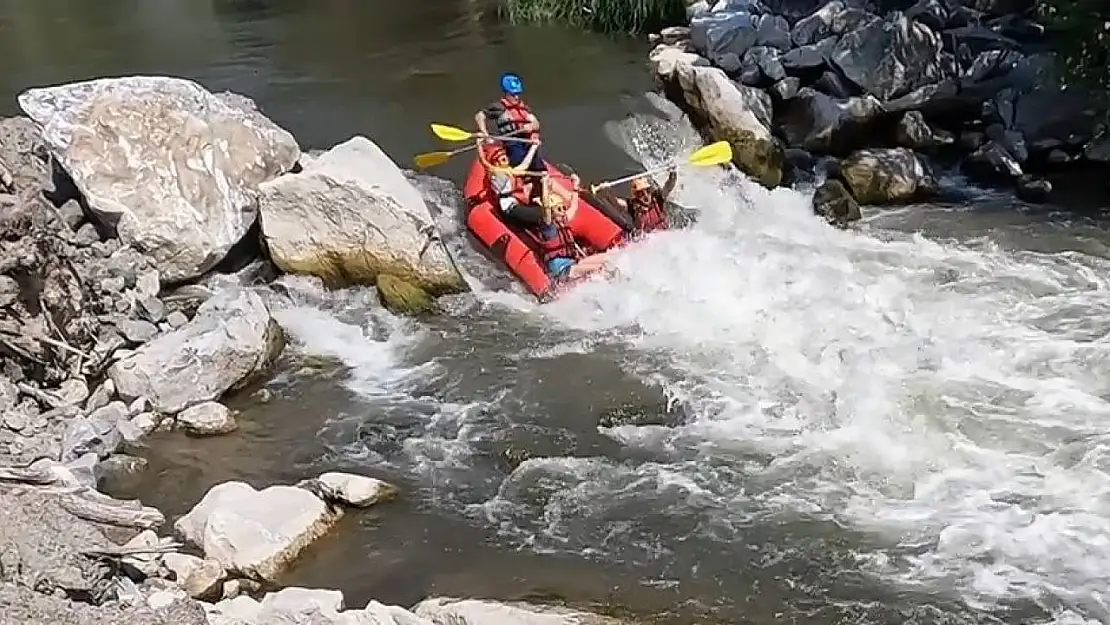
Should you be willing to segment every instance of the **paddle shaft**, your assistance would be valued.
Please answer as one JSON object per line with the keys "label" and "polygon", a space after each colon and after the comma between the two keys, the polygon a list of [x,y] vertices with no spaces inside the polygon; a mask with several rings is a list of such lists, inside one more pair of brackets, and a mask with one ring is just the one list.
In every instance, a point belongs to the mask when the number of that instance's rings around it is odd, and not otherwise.
{"label": "paddle shaft", "polygon": [[655,168],[636,174],[631,175],[598,184],[593,188],[602,189],[612,187],[629,181],[663,172],[671,169],[677,166],[677,162],[668,165]]}
{"label": "paddle shaft", "polygon": [[[490,139],[500,141],[504,141],[526,143],[534,143],[534,141],[530,139],[517,138],[510,135],[517,134],[522,131],[515,131],[509,135],[497,136],[488,137]],[[465,147],[459,148],[450,152],[451,155],[454,156],[477,148],[477,143],[473,143]],[[484,137],[477,137],[480,139],[484,139]]]}

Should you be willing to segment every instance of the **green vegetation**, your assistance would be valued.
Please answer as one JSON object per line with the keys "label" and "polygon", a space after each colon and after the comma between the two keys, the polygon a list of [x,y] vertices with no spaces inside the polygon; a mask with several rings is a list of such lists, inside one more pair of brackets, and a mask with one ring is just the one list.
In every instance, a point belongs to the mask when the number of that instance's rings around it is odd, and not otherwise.
{"label": "green vegetation", "polygon": [[1110,87],[1110,9],[1110,4],[1104,0],[1040,0],[1037,5],[1039,16],[1051,33],[1052,47],[1058,52],[1068,76],[1089,81],[1103,87]]}
{"label": "green vegetation", "polygon": [[605,33],[638,34],[657,31],[663,27],[685,23],[685,0],[505,0],[502,9],[512,23],[561,23],[573,27]]}

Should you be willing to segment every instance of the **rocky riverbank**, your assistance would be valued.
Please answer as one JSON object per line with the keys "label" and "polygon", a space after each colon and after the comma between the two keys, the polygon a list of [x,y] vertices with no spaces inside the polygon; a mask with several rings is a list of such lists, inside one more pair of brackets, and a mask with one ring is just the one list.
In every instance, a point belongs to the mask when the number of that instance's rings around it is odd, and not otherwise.
{"label": "rocky riverbank", "polygon": [[247,98],[231,93],[212,94],[191,81],[163,77],[129,77],[27,90],[18,99],[27,116],[0,120],[0,621],[7,623],[221,624],[533,622],[541,612],[549,622],[616,623],[604,617],[555,608],[434,597],[409,610],[372,602],[363,609],[345,609],[341,592],[275,586],[276,577],[346,512],[391,499],[396,489],[371,477],[336,473],[260,490],[238,481],[216,485],[184,516],[169,523],[158,510],[101,494],[96,487],[112,472],[141,470],[144,461],[127,453],[144,436],[158,429],[179,428],[196,437],[231,433],[237,424],[222,400],[265,374],[284,347],[283,332],[269,312],[277,294],[266,285],[282,271],[314,275],[328,285],[377,284],[384,305],[405,313],[435,310],[435,296],[467,289],[439,238],[426,203],[401,170],[372,141],[358,136],[315,156],[304,154],[293,136],[268,119]]}
{"label": "rocky riverbank", "polygon": [[858,219],[858,204],[887,204],[926,200],[938,195],[938,167],[956,167],[975,182],[1011,188],[1026,202],[1047,201],[1053,188],[1045,176],[1064,168],[1105,167],[1110,160],[1105,94],[1062,83],[1047,47],[1044,27],[1030,18],[1035,6],[1030,1],[960,0],[922,0],[900,4],[883,0],[832,0],[826,3],[801,0],[695,0],[688,5],[688,26],[670,27],[651,37],[650,68],[665,92],[707,135],[733,143],[736,165],[765,186],[814,181],[814,170],[821,171],[814,209],[836,221]]}

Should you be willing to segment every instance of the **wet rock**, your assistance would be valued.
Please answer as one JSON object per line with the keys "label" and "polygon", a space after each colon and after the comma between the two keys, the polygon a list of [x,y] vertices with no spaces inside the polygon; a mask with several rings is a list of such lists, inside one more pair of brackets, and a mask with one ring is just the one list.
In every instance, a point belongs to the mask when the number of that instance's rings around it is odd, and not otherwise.
{"label": "wet rock", "polygon": [[383,481],[368,477],[338,472],[330,472],[320,475],[317,480],[323,488],[325,494],[328,499],[352,507],[364,508],[380,502],[387,501],[396,496],[397,488]]}
{"label": "wet rock", "polygon": [[1041,179],[1025,174],[1018,179],[1016,189],[1017,196],[1024,201],[1031,203],[1042,203],[1047,202],[1052,191],[1052,185],[1048,180]]}
{"label": "wet rock", "polygon": [[897,127],[896,136],[898,143],[905,147],[913,149],[926,150],[952,145],[955,141],[953,136],[946,132],[932,129],[927,123],[922,113],[918,111],[909,111],[903,115]]}
{"label": "wet rock", "polygon": [[18,97],[19,106],[43,128],[43,136],[54,156],[77,184],[94,216],[115,230],[122,242],[148,251],[167,280],[181,280],[198,276],[219,262],[254,222],[254,186],[291,169],[301,153],[293,136],[260,115],[250,115],[238,106],[231,106],[190,80],[169,77],[132,76],[95,80],[27,90]]}
{"label": "wet rock", "polygon": [[968,156],[961,164],[961,169],[970,176],[984,182],[1007,184],[1021,177],[1024,172],[1021,166],[1013,156],[1004,148],[993,141],[988,141],[977,150]]}
{"label": "wet rock", "polygon": [[940,187],[923,160],[911,150],[904,148],[860,149],[841,162],[841,171],[843,179],[857,201],[864,204],[879,204],[908,202],[933,196]]}
{"label": "wet rock", "polygon": [[837,66],[849,80],[881,100],[889,100],[906,94],[924,85],[934,83],[948,77],[939,61],[942,51],[942,43],[939,36],[922,23],[910,21],[903,13],[895,12],[878,21],[872,22],[843,36],[837,43],[830,57],[831,63]]}
{"label": "wet rock", "polygon": [[189,434],[196,436],[210,436],[226,434],[235,431],[238,426],[229,409],[225,406],[217,402],[205,402],[189,407],[177,415],[177,423]]}
{"label": "wet rock", "polygon": [[836,153],[848,151],[864,143],[871,134],[873,126],[883,113],[882,105],[871,95],[838,100],[811,88],[802,88],[795,97],[787,103],[778,122],[790,145],[817,152]]}
{"label": "wet rock", "polygon": [[1083,156],[1088,160],[1096,162],[1105,163],[1110,162],[1110,129],[1103,128],[1086,146],[1083,152]]}
{"label": "wet rock", "polygon": [[976,131],[965,131],[961,133],[959,140],[960,146],[964,149],[970,151],[974,151],[980,148],[984,143],[986,138],[984,133]]}
{"label": "wet rock", "polygon": [[199,308],[194,319],[180,328],[144,344],[133,353],[112,365],[108,372],[120,396],[129,401],[139,397],[146,397],[156,411],[174,414],[194,404],[216,400],[226,392],[246,383],[253,375],[267,367],[280,352],[284,344],[284,336],[259,296],[251,290],[229,289],[216,294]]}
{"label": "wet rock", "polygon": [[469,289],[440,239],[428,208],[419,191],[408,182],[398,167],[379,147],[365,137],[357,136],[334,147],[310,164],[300,173],[286,175],[260,186],[261,228],[271,256],[277,266],[288,272],[319,276],[329,285],[372,284],[380,273],[389,273],[404,278],[433,295],[463,292]]}
{"label": "wet rock", "polygon": [[144,412],[137,415],[130,420],[133,427],[140,431],[145,435],[155,431],[160,425],[162,421],[161,417],[155,413],[151,412]]}
{"label": "wet rock", "polygon": [[175,523],[175,531],[185,540],[203,550],[205,557],[216,560],[228,571],[257,580],[273,580],[312,542],[328,531],[341,515],[340,511],[332,508],[306,490],[290,486],[272,486],[259,491],[242,482],[227,482],[213,487],[193,509]]}
{"label": "wet rock", "polygon": [[729,80],[721,69],[678,65],[674,77],[687,105],[702,117],[711,134],[719,140],[729,141],[733,149],[733,161],[739,168],[765,187],[775,187],[782,181],[783,157],[782,148],[760,118],[762,111],[752,107],[752,103],[738,85]]}
{"label": "wet rock", "polygon": [[426,291],[402,278],[387,273],[383,273],[378,275],[375,285],[382,305],[395,314],[410,315],[435,314],[439,310],[434,299]]}
{"label": "wet rock", "polygon": [[816,188],[812,201],[815,214],[824,217],[830,224],[843,225],[861,219],[861,213],[859,204],[840,180],[827,180]]}

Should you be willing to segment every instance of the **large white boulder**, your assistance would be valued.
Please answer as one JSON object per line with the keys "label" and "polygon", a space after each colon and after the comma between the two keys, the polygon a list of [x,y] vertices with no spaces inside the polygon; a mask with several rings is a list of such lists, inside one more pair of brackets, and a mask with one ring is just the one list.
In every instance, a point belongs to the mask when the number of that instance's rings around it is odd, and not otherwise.
{"label": "large white boulder", "polygon": [[260,185],[261,228],[272,259],[284,272],[316,275],[330,285],[374,284],[380,274],[395,275],[433,295],[466,291],[466,283],[439,237],[428,207],[420,193],[405,177],[396,164],[373,142],[363,136],[356,136],[309,161],[301,172],[288,174]]}
{"label": "large white boulder", "polygon": [[186,541],[203,550],[205,557],[216,561],[227,570],[252,579],[272,581],[311,543],[326,533],[343,514],[339,509],[333,508],[307,490],[291,486],[271,486],[259,491],[245,483],[232,481],[214,486],[191,511],[175,523],[175,531]]}
{"label": "large white boulder", "polygon": [[249,99],[235,94],[214,95],[193,81],[161,75],[107,78],[27,90],[18,96],[19,107],[41,127],[46,145],[75,182],[94,214],[107,224],[114,224],[122,242],[133,246],[155,259],[164,281],[172,282],[199,276],[223,259],[232,246],[244,236],[256,218],[256,186],[291,169],[301,155],[295,137],[259,113]]}

